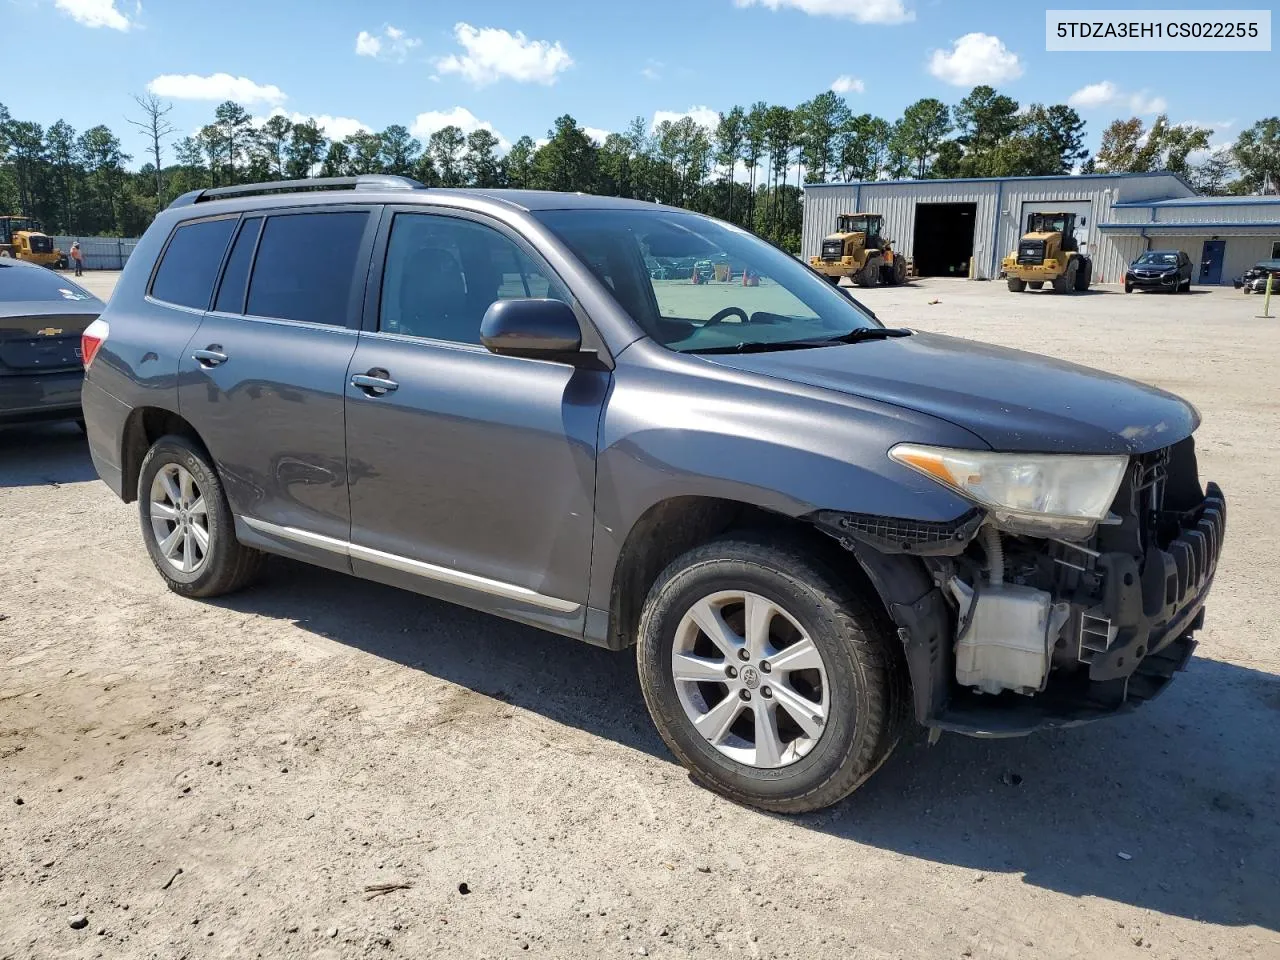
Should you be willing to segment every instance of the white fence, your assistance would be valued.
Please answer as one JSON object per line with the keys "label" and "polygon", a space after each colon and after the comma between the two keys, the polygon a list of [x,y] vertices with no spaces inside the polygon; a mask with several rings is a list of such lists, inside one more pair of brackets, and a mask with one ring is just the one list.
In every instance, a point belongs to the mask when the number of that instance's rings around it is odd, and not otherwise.
{"label": "white fence", "polygon": [[79,240],[84,260],[84,268],[91,270],[121,270],[138,242],[138,238],[94,237],[54,236],[55,246],[68,256],[73,241]]}

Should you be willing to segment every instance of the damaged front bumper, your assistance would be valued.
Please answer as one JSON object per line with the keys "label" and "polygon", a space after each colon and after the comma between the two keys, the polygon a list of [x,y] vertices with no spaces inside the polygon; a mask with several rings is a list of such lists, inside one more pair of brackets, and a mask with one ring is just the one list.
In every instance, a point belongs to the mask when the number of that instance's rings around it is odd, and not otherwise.
{"label": "damaged front bumper", "polygon": [[[1042,728],[1072,726],[1127,712],[1160,694],[1192,655],[1225,536],[1226,506],[1222,491],[1211,482],[1203,494],[1195,477],[1194,453],[1189,440],[1145,464],[1136,462],[1132,478],[1122,488],[1111,523],[1086,543],[1005,536],[1012,570],[1007,596],[998,598],[1020,614],[1011,619],[1019,656],[1031,651],[1041,657],[1042,673],[1030,672],[1039,682],[975,683],[975,659],[965,631],[974,595],[981,604],[981,591],[955,590],[962,577],[976,584],[971,553],[984,517],[978,509],[943,524],[823,512],[812,519],[854,553],[882,596],[902,640],[912,683],[917,720],[932,728],[985,737],[1020,736]],[[1038,635],[1020,603],[1031,603],[1037,591],[1045,614]],[[999,658],[1002,637],[984,638]]]}

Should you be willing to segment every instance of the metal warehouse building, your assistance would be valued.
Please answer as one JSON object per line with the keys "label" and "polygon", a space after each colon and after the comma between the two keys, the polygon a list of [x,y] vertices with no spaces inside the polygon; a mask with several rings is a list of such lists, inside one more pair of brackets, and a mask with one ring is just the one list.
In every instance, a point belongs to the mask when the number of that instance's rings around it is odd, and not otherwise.
{"label": "metal warehouse building", "polygon": [[1146,249],[1183,249],[1199,267],[1194,278],[1199,283],[1228,283],[1256,260],[1280,256],[1280,197],[1199,197],[1179,175],[1163,173],[1107,174],[1043,177],[892,181],[806,185],[801,252],[806,259],[819,253],[822,236],[833,231],[838,214],[857,212],[880,213],[884,218],[883,232],[900,250],[913,258],[917,275],[998,278],[1001,259],[1015,248],[1032,211],[1064,211],[1077,213],[1077,238],[1094,262],[1094,282],[1114,283],[1122,279],[1125,265]]}

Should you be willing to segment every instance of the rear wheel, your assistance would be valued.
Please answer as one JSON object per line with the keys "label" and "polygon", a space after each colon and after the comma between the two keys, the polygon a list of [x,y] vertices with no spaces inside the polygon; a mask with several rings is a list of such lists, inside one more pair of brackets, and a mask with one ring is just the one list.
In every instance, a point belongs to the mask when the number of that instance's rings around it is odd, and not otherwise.
{"label": "rear wheel", "polygon": [[842,579],[800,549],[739,536],[714,542],[681,556],[661,574],[646,600],[639,629],[638,668],[646,703],[664,741],[698,781],[736,801],[776,812],[799,813],[831,805],[855,789],[887,758],[900,737],[905,704],[895,680],[894,632]]}
{"label": "rear wheel", "polygon": [[218,475],[202,449],[185,437],[170,435],[162,437],[150,448],[142,464],[138,484],[138,500],[143,539],[156,568],[171,590],[188,597],[213,597],[238,590],[259,576],[267,555],[242,545],[236,538],[232,516]]}
{"label": "rear wheel", "polygon": [[1009,277],[1007,281],[1008,290],[1012,292],[1023,292],[1027,286],[1027,282],[1017,278]]}
{"label": "rear wheel", "polygon": [[900,257],[895,256],[893,267],[893,281],[895,285],[903,285],[907,280],[907,266],[905,260]]}

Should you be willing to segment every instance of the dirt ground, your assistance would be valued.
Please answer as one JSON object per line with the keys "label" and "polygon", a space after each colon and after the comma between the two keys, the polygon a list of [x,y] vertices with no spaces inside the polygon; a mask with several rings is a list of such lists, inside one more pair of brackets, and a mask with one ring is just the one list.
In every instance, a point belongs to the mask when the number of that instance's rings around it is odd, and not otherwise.
{"label": "dirt ground", "polygon": [[[0,957],[580,958],[731,956],[770,958],[1280,958],[1280,652],[1274,480],[1280,473],[1280,320],[1255,320],[1261,300],[1224,289],[1176,297],[1100,291],[1070,299],[963,281],[930,281],[860,294],[886,321],[1039,350],[1157,383],[1192,399],[1206,418],[1198,437],[1203,476],[1221,482],[1230,502],[1228,539],[1198,656],[1165,696],[1126,719],[1014,741],[912,740],[850,800],[820,815],[783,819],[736,807],[692,785],[649,726],[629,654],[615,654],[355,579],[279,560],[259,589],[213,603],[184,600],[164,589],[141,544],[135,507],[120,504],[96,478],[75,427],[20,428],[0,434]],[[374,884],[404,885],[377,896]]]}

